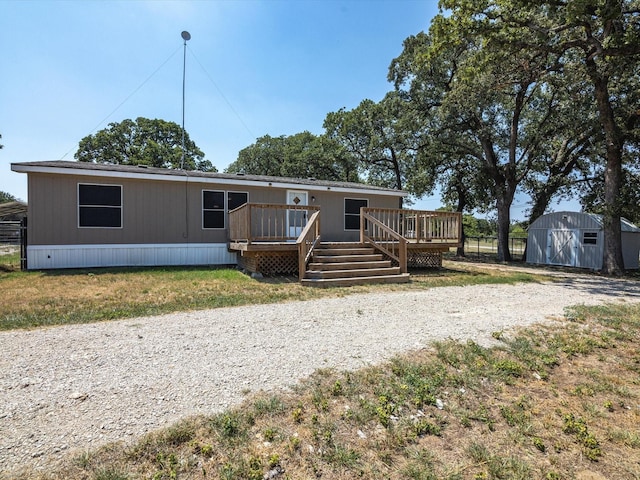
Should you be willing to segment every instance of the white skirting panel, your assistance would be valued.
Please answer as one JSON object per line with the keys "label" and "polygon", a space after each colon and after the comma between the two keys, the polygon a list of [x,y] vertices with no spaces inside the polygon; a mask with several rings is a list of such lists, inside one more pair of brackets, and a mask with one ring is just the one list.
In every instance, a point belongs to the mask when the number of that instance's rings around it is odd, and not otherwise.
{"label": "white skirting panel", "polygon": [[200,265],[237,265],[237,254],[229,252],[226,244],[131,244],[129,245],[36,245],[27,247],[27,261],[29,270],[72,268],[138,266],[177,266]]}

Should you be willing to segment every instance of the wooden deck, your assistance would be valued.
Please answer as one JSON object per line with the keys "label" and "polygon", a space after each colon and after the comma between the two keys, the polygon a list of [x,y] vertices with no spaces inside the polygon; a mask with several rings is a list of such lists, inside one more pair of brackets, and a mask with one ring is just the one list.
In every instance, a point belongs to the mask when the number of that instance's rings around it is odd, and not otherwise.
{"label": "wooden deck", "polygon": [[[461,215],[457,213],[393,209],[362,208],[361,213],[360,242],[332,242],[322,238],[319,217],[319,207],[304,206],[247,204],[229,213],[230,233],[229,250],[239,252],[239,265],[249,271],[270,275],[279,274],[297,274],[302,284],[320,286],[379,282],[408,281],[408,268],[439,268],[442,264],[442,254],[461,244]],[[340,268],[322,267],[319,274],[318,263],[343,264]],[[324,273],[325,270],[336,270],[332,273]],[[327,259],[328,255],[336,258]],[[344,253],[351,250],[352,254]],[[388,262],[383,265],[378,262]]]}

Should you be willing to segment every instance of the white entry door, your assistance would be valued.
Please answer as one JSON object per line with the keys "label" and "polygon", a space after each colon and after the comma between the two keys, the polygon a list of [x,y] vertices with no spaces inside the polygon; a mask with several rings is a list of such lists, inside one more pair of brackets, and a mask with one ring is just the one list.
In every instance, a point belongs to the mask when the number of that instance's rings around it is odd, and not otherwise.
{"label": "white entry door", "polygon": [[577,253],[579,234],[579,230],[549,230],[547,241],[547,263],[553,265],[576,266],[577,260]]}
{"label": "white entry door", "polygon": [[[287,210],[287,214],[288,236],[297,239],[306,225],[308,215],[307,214],[307,210]],[[308,205],[308,191],[287,190],[287,205],[304,206]]]}

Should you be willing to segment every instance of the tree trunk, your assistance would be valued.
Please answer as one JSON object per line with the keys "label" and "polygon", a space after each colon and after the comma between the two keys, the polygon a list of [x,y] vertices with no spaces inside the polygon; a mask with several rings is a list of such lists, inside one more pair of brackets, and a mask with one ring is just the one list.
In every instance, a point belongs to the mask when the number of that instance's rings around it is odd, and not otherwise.
{"label": "tree trunk", "polygon": [[604,243],[603,273],[607,275],[618,276],[624,274],[624,262],[622,252],[621,227],[621,220],[619,200],[620,187],[622,182],[621,151],[617,152],[607,145],[607,166],[605,172],[605,211],[603,217]]}
{"label": "tree trunk", "polygon": [[464,225],[462,225],[461,245],[458,248],[457,246],[456,255],[460,257],[466,257],[465,250],[466,235],[465,232]]}
{"label": "tree trunk", "polygon": [[497,235],[498,239],[497,252],[497,262],[510,262],[512,259],[509,247],[510,214],[510,206],[511,202],[504,197],[497,198]]}
{"label": "tree trunk", "polygon": [[498,243],[497,250],[497,262],[509,262],[512,260],[508,244],[510,224],[510,209],[515,192],[515,169],[512,164],[507,164],[501,169],[490,139],[484,138],[482,141],[486,167],[493,181],[492,190],[496,202],[497,210],[497,239]]}
{"label": "tree trunk", "polygon": [[604,241],[603,274],[621,276],[624,272],[624,265],[622,253],[621,227],[620,223],[621,213],[621,208],[619,199],[622,182],[622,161],[623,141],[621,132],[616,122],[608,90],[608,78],[600,73],[593,58],[589,57],[586,62],[588,73],[594,85],[594,89],[599,116],[599,120],[605,133],[606,151],[605,190],[605,210],[603,216]]}

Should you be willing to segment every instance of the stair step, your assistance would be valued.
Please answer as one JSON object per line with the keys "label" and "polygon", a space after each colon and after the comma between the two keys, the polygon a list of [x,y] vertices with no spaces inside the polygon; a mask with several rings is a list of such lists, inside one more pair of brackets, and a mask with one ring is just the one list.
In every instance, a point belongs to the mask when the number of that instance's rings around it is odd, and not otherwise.
{"label": "stair step", "polygon": [[322,256],[334,256],[357,255],[361,255],[374,254],[376,250],[372,247],[352,247],[348,248],[324,247],[319,247],[314,250],[314,254]]}
{"label": "stair step", "polygon": [[364,277],[335,278],[327,279],[302,279],[301,284],[305,286],[322,287],[351,286],[355,285],[391,283],[406,283],[410,281],[410,276],[407,272],[406,274]]}
{"label": "stair step", "polygon": [[391,260],[379,260],[381,261],[361,262],[340,262],[326,263],[312,262],[308,264],[308,270],[320,271],[339,270],[347,270],[369,268],[387,268],[391,266]]}
{"label": "stair step", "polygon": [[374,254],[352,255],[318,255],[314,253],[313,257],[312,259],[313,263],[333,263],[356,262],[364,262],[381,261],[383,258],[382,254]]}
{"label": "stair step", "polygon": [[372,248],[372,245],[368,243],[364,243],[342,242],[321,242],[317,248]]}
{"label": "stair step", "polygon": [[400,267],[392,267],[392,262],[376,251],[372,246],[367,244],[335,243],[322,243],[314,251],[312,260],[309,264],[305,279],[301,280],[301,284],[305,286],[324,287],[334,287],[356,285],[394,283],[405,283],[411,281],[408,273],[400,273]]}
{"label": "stair step", "polygon": [[320,271],[322,270],[308,270],[306,273],[306,278],[315,279],[343,278],[362,277],[386,276],[391,275],[400,275],[400,267],[389,267],[387,268],[368,268],[360,269],[338,270]]}

